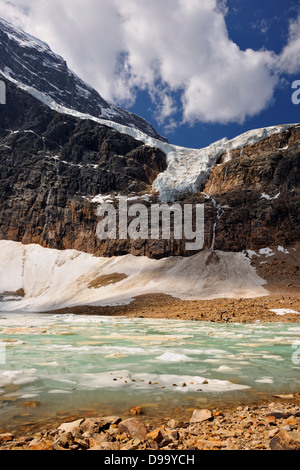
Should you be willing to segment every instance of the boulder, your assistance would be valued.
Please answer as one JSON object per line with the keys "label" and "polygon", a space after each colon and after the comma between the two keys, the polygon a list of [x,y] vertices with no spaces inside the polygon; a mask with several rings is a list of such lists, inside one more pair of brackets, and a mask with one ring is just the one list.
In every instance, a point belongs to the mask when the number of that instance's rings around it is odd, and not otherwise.
{"label": "boulder", "polygon": [[202,410],[196,410],[194,411],[191,419],[190,420],[190,424],[199,423],[213,419],[213,414],[210,410],[204,409]]}
{"label": "boulder", "polygon": [[63,434],[53,443],[53,446],[54,450],[66,449],[69,448],[74,445],[74,441],[72,433],[68,432]]}
{"label": "boulder", "polygon": [[11,433],[7,433],[3,434],[0,434],[0,444],[2,444],[8,442],[13,441],[14,437]]}
{"label": "boulder", "polygon": [[125,433],[129,435],[134,439],[144,440],[147,438],[148,430],[146,426],[145,426],[143,422],[136,418],[133,418],[125,420],[118,424],[118,426],[120,433]]}
{"label": "boulder", "polygon": [[70,433],[79,432],[81,424],[86,420],[83,419],[79,419],[79,420],[67,423],[64,423],[57,429],[65,433]]}
{"label": "boulder", "polygon": [[85,433],[96,434],[94,433],[99,433],[103,430],[110,429],[108,428],[112,425],[117,425],[121,420],[121,418],[114,416],[107,416],[109,417],[90,418],[85,420],[79,425],[81,432]]}
{"label": "boulder", "polygon": [[47,439],[39,438],[34,438],[30,443],[28,447],[30,451],[50,451],[54,450],[53,445],[53,441]]}
{"label": "boulder", "polygon": [[291,432],[281,429],[279,433],[271,440],[269,446],[271,450],[300,450],[300,433],[298,432]]}
{"label": "boulder", "polygon": [[151,440],[159,444],[163,441],[164,437],[160,429],[156,429],[147,434],[147,440]]}
{"label": "boulder", "polygon": [[267,418],[270,417],[270,418],[274,417],[276,419],[286,419],[292,415],[292,412],[290,412],[279,410],[272,410],[268,413]]}

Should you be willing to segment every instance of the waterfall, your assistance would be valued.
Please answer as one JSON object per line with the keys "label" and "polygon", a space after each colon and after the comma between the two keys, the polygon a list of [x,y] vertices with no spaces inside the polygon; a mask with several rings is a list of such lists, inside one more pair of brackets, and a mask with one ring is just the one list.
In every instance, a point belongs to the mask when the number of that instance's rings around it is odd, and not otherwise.
{"label": "waterfall", "polygon": [[51,198],[53,190],[53,187],[51,187],[47,196],[46,205],[46,218],[45,222],[41,236],[41,239],[44,240],[45,233],[47,228],[50,215],[50,211],[48,208],[48,207],[50,203]]}
{"label": "waterfall", "polygon": [[215,250],[215,249],[216,230],[218,222],[222,217],[224,214],[224,212],[221,205],[217,203],[213,198],[212,200],[213,205],[217,210],[217,212],[215,221],[213,227],[213,233],[212,244],[210,250],[212,252],[216,251]]}
{"label": "waterfall", "polygon": [[54,159],[55,179],[48,193],[46,201],[46,209],[45,207],[46,218],[45,222],[41,236],[41,238],[43,241],[48,224],[51,213],[51,211],[48,207],[50,206],[52,194],[53,194],[53,190],[55,186],[58,182],[59,176],[59,156],[54,156],[56,157],[51,157]]}

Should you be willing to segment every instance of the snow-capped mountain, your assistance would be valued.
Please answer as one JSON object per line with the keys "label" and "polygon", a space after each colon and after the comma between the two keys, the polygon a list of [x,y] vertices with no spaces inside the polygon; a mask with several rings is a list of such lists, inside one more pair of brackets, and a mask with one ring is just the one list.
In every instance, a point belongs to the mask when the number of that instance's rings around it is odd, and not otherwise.
{"label": "snow-capped mountain", "polygon": [[172,145],[159,135],[151,125],[143,119],[120,108],[106,101],[92,88],[75,75],[68,67],[64,59],[52,52],[47,44],[17,28],[4,20],[0,19],[0,74],[20,88],[48,106],[53,110],[83,120],[92,120],[99,124],[104,124],[123,134],[128,135],[150,147],[158,148],[166,155],[167,169],[159,174],[153,185],[153,189],[159,193],[162,202],[173,202],[187,193],[195,194],[204,186],[220,157],[225,154],[229,160],[232,151],[256,144],[272,136],[289,130],[294,125],[274,126],[267,128],[252,130],[230,141],[226,138],[214,143],[204,149],[194,149],[184,148]]}
{"label": "snow-capped mountain", "polygon": [[[4,21],[0,21],[0,74],[7,87],[6,105],[0,108],[0,239],[37,245],[58,250],[75,250],[103,257],[122,256],[129,254],[155,259],[192,256],[194,252],[187,252],[185,239],[151,240],[99,240],[95,234],[98,222],[97,207],[103,201],[110,201],[117,206],[120,195],[145,204],[169,203],[205,205],[205,235],[204,248],[211,253],[218,251],[259,253],[263,250],[294,247],[299,243],[300,205],[299,179],[300,125],[281,125],[252,130],[231,140],[225,138],[202,149],[181,148],[164,141],[143,121],[107,103],[69,70],[64,60],[53,53],[46,44],[13,27]],[[299,276],[297,262],[288,268],[292,275]],[[263,259],[261,268],[268,266]]]}
{"label": "snow-capped mountain", "polygon": [[14,82],[27,87],[34,91],[45,94],[57,104],[105,120],[110,120],[131,127],[137,128],[146,134],[161,140],[165,140],[156,131],[151,124],[140,117],[108,102],[100,96],[101,95],[69,69],[66,62],[63,58],[51,51],[50,46],[0,18],[0,71],[8,78],[12,78]]}

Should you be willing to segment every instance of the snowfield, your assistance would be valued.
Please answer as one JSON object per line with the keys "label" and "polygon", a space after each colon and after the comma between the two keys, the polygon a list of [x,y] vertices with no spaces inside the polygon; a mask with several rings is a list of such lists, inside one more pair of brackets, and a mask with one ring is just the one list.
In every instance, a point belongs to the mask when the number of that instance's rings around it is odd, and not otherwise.
{"label": "snowfield", "polygon": [[[146,257],[136,257],[131,255],[109,258],[99,258],[89,254],[71,250],[61,251],[44,248],[38,245],[25,245],[10,241],[0,241],[0,293],[5,294],[0,305],[0,312],[40,312],[69,307],[89,305],[100,306],[129,304],[135,297],[146,294],[157,293],[167,294],[185,300],[224,298],[251,298],[269,295],[264,288],[265,281],[258,276],[246,255],[241,253],[201,252],[190,258],[181,257],[152,260]],[[13,299],[13,294],[22,289],[26,297]]]}

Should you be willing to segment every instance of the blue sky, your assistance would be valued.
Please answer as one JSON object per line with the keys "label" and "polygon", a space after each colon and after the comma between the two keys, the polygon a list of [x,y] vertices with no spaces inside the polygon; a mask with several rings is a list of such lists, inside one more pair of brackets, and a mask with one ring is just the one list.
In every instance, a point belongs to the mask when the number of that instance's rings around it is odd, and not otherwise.
{"label": "blue sky", "polygon": [[300,122],[300,105],[292,104],[292,83],[300,78],[300,0],[161,0],[58,0],[0,0],[0,16],[49,44],[54,52],[64,57],[70,68],[88,83],[98,90],[103,97],[145,118],[172,143],[193,148],[200,148],[224,137],[232,138],[251,129],[287,123]]}

